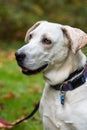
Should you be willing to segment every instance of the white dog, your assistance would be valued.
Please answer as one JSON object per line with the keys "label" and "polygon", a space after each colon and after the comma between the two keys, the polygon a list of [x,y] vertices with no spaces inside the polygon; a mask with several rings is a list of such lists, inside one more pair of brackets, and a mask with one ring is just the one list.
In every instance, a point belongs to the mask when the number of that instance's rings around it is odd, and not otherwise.
{"label": "white dog", "polygon": [[44,129],[45,130],[87,130],[87,73],[86,56],[81,52],[83,51],[79,50],[87,44],[87,34],[82,31],[79,29],[68,26],[65,26],[60,24],[52,23],[45,21],[42,21],[38,22],[32,27],[28,30],[25,37],[25,41],[27,44],[25,45],[16,52],[16,57],[18,64],[22,69],[22,72],[27,75],[30,75],[35,74],[39,72],[43,72],[44,78],[46,82],[46,85],[41,99],[40,106],[40,111],[43,123]]}

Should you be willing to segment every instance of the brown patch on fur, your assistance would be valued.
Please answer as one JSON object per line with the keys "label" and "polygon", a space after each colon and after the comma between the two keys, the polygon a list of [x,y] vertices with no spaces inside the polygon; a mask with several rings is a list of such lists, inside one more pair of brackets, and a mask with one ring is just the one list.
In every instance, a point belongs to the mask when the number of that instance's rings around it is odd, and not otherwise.
{"label": "brown patch on fur", "polygon": [[83,41],[79,47],[79,49],[80,49],[86,45],[87,45],[87,33],[86,36],[82,38],[82,42]]}
{"label": "brown patch on fur", "polygon": [[76,54],[76,52],[87,44],[87,34],[81,30],[79,29],[67,26],[63,26],[62,29],[67,38],[68,38],[71,48],[74,54],[75,52]]}

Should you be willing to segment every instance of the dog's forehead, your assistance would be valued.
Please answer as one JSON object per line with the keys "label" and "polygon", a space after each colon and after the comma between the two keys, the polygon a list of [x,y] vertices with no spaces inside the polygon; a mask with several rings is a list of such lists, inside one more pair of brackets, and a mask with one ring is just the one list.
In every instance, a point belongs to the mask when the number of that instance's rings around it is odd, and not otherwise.
{"label": "dog's forehead", "polygon": [[48,22],[42,22],[34,31],[39,34],[40,32],[40,34],[47,33],[45,34],[49,33],[47,34],[52,34],[52,35],[57,33],[61,31],[61,25],[59,24]]}

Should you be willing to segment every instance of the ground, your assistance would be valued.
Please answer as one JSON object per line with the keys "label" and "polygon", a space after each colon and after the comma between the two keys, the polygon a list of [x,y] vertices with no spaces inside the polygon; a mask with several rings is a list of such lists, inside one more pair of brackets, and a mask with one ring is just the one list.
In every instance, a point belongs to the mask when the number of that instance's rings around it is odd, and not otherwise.
{"label": "ground", "polygon": [[[12,122],[17,119],[23,115],[27,115],[28,114],[33,110],[34,106],[35,103],[39,101],[41,96],[44,84],[44,82],[42,76],[43,75],[38,75],[31,77],[26,76],[21,73],[21,69],[18,66],[16,62],[15,57],[14,55],[17,47],[12,46],[11,48],[8,48],[3,45],[1,50],[0,51],[0,117],[9,122]],[[17,127],[12,128],[12,130],[20,130],[18,129],[25,130],[42,130],[42,125],[39,113],[39,111],[33,118],[28,121],[25,121],[25,122],[21,124],[16,126]]]}

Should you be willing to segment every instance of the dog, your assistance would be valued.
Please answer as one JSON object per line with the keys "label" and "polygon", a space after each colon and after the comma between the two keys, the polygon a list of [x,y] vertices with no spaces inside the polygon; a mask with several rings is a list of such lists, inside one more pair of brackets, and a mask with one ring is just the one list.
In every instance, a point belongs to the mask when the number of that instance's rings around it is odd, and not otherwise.
{"label": "dog", "polygon": [[80,49],[87,45],[87,34],[81,30],[70,26],[53,23],[46,21],[39,21],[30,28],[27,32],[25,38],[25,42],[28,43],[16,51],[16,58],[18,65],[22,68],[22,72],[26,75],[31,75],[36,74],[42,72],[46,83],[42,96],[40,103],[40,107],[39,109],[41,116],[44,130],[87,130],[87,72],[86,57]]}

